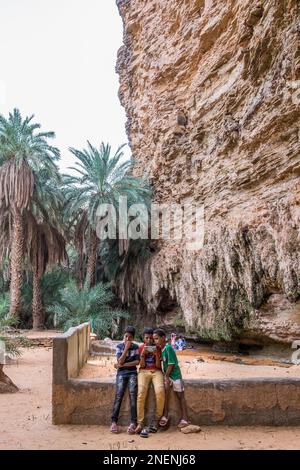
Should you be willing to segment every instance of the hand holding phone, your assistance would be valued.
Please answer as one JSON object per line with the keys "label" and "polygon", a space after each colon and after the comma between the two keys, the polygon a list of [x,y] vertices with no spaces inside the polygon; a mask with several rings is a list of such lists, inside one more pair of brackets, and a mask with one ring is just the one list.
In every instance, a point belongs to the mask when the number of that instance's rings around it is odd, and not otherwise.
{"label": "hand holding phone", "polygon": [[146,345],[144,349],[146,351],[144,352],[150,353],[154,353],[155,349],[156,351],[156,346],[149,345],[149,346]]}

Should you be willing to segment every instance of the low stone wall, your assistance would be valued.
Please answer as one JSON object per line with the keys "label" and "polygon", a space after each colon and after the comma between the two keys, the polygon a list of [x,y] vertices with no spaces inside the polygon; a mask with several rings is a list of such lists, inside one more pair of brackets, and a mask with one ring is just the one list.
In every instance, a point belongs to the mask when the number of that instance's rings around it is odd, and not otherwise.
{"label": "low stone wall", "polygon": [[53,338],[53,385],[65,384],[67,380],[73,377],[77,377],[81,368],[86,361],[89,353],[90,337],[90,325],[88,322],[75,327],[71,328],[65,333]]}
{"label": "low stone wall", "polygon": [[[300,425],[300,380],[277,379],[259,379],[235,380],[214,380],[213,382],[205,380],[189,380],[185,382],[189,416],[193,424],[204,425],[222,424],[227,425]],[[114,381],[86,380],[71,379],[64,385],[59,386],[56,391],[59,399],[56,403],[57,411],[54,415],[54,424],[96,424],[109,425],[114,393]],[[121,409],[119,424],[126,425],[130,422],[129,403],[127,395]],[[179,419],[176,397],[172,393],[170,401],[170,413],[172,424],[176,424]],[[147,402],[147,409],[155,410],[154,390],[150,390]],[[151,420],[151,414],[148,410],[147,419]]]}
{"label": "low stone wall", "polygon": [[[267,378],[251,378],[238,380],[226,379],[205,380],[207,379],[186,380],[185,385],[189,416],[192,422],[199,425],[300,425],[300,378],[283,378],[279,379]],[[76,378],[81,367],[88,355],[89,349],[89,324],[85,324],[76,328],[72,328],[66,333],[54,339],[53,344],[53,424],[96,424],[109,425],[111,412],[115,391],[114,380],[85,380]],[[119,424],[126,425],[130,422],[129,400],[127,394],[121,409]],[[172,423],[176,424],[179,418],[176,396],[172,393],[170,399],[170,414]],[[146,407],[150,410],[155,410],[154,391],[150,389]],[[146,414],[148,421],[152,416],[149,410]]]}

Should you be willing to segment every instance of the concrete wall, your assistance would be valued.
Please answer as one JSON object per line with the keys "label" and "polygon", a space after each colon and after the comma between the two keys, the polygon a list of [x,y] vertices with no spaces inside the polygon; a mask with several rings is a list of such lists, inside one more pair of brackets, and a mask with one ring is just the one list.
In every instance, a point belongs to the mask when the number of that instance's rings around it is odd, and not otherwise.
{"label": "concrete wall", "polygon": [[71,378],[77,377],[81,368],[86,361],[89,353],[90,335],[90,325],[88,322],[75,327],[71,328],[65,333],[54,338],[53,339],[53,385],[64,383]]}
{"label": "concrete wall", "polygon": [[[212,381],[203,379],[185,381],[186,394],[189,416],[194,424],[205,425],[221,424],[226,425],[300,425],[300,378],[283,379],[261,378],[250,378],[237,380],[228,379],[224,380],[216,379]],[[78,371],[87,358],[89,347],[89,323],[70,330],[53,341],[53,424],[98,424],[109,425],[115,390],[114,380],[103,381],[96,379],[87,380],[77,379]],[[126,395],[120,414],[120,424],[126,425],[130,422],[129,399]],[[177,402],[175,395],[171,393],[170,402],[170,414],[172,423],[176,424],[179,418]],[[150,420],[155,406],[154,392],[151,388],[148,398],[146,414]]]}
{"label": "concrete wall", "polygon": [[[258,379],[229,380],[189,380],[185,382],[189,416],[194,424],[205,425],[300,425],[300,379]],[[53,420],[54,424],[110,424],[110,417],[114,395],[114,382],[110,381],[70,379],[65,385],[57,386],[55,391]],[[121,409],[119,424],[126,425],[130,422],[129,403],[127,395]],[[172,424],[177,424],[179,417],[176,397],[172,393],[170,403],[170,414]],[[147,410],[155,410],[154,392],[150,390],[147,405]],[[147,415],[150,420],[153,414],[148,411]]]}

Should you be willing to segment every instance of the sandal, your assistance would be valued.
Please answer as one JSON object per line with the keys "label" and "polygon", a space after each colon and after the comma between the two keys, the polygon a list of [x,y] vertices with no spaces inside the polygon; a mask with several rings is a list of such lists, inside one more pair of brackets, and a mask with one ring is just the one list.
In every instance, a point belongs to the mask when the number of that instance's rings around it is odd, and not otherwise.
{"label": "sandal", "polygon": [[156,425],[152,425],[149,427],[149,431],[152,433],[156,433],[158,431],[158,427]]}
{"label": "sandal", "polygon": [[140,434],[143,429],[142,425],[140,424],[138,424],[135,430],[135,431],[136,434]]}
{"label": "sandal", "polygon": [[128,426],[127,431],[127,433],[131,435],[135,434],[136,426],[134,423],[132,423]]}
{"label": "sandal", "polygon": [[162,427],[168,426],[167,425],[169,421],[169,418],[165,416],[162,416],[159,422],[159,425]]}
{"label": "sandal", "polygon": [[157,420],[156,422],[151,424],[149,428],[149,431],[152,433],[156,433],[158,431]]}
{"label": "sandal", "polygon": [[148,428],[144,428],[144,430],[143,428],[140,434],[140,437],[147,438],[149,437],[149,433],[147,429]]}
{"label": "sandal", "polygon": [[110,430],[111,433],[113,433],[117,434],[118,432],[118,430],[117,423],[113,422],[111,425]]}
{"label": "sandal", "polygon": [[182,421],[181,419],[177,427],[180,429],[181,429],[188,426],[190,423],[191,422],[182,419]]}

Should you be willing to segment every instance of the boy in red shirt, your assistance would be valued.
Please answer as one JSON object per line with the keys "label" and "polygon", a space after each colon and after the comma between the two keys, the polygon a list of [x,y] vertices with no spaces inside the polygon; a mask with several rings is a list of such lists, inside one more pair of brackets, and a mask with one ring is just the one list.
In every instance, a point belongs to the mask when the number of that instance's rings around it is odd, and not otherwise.
{"label": "boy in red shirt", "polygon": [[144,343],[140,345],[139,353],[140,355],[140,367],[138,375],[138,385],[137,408],[137,420],[138,424],[135,432],[139,434],[143,437],[148,437],[148,432],[144,427],[145,405],[147,396],[151,383],[153,383],[156,400],[156,419],[149,429],[152,432],[157,432],[158,422],[163,414],[165,399],[165,395],[164,380],[161,368],[161,353],[159,348],[155,347],[153,339],[153,328],[145,328],[143,332],[143,339]]}

